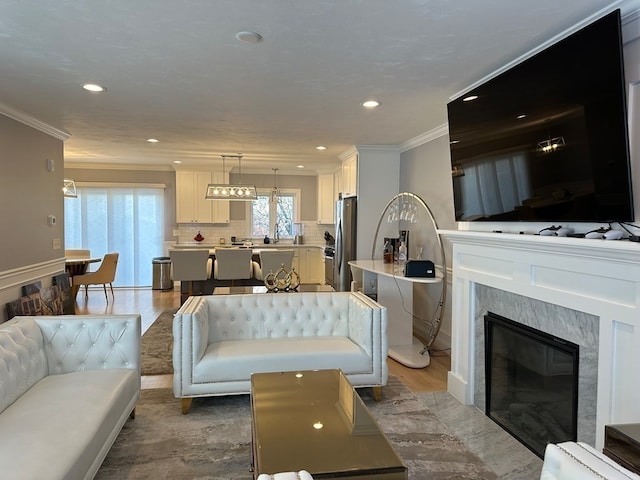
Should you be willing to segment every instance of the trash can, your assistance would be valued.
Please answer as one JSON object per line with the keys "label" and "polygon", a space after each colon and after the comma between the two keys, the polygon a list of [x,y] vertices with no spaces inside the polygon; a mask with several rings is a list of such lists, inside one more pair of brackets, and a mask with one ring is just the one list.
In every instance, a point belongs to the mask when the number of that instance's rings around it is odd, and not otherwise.
{"label": "trash can", "polygon": [[153,290],[166,290],[173,289],[173,281],[171,277],[171,262],[170,257],[155,257],[152,261],[153,276],[152,287]]}

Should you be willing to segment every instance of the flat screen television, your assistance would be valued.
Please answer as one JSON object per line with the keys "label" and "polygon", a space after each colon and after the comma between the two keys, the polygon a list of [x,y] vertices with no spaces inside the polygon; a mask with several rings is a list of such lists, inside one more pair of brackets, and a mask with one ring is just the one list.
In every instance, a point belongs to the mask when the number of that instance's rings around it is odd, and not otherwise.
{"label": "flat screen television", "polygon": [[617,9],[448,103],[448,115],[456,221],[606,222],[634,221],[633,208],[620,13]]}

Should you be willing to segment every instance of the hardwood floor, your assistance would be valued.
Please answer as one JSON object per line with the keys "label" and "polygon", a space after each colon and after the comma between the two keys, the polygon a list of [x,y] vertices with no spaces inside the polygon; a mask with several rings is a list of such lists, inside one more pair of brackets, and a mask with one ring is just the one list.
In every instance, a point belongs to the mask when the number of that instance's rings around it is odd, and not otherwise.
{"label": "hardwood floor", "polygon": [[[168,291],[153,290],[149,288],[120,288],[114,289],[114,299],[109,292],[109,303],[106,302],[103,289],[89,289],[88,298],[85,299],[84,290],[78,293],[76,304],[76,314],[120,314],[139,313],[142,318],[142,328],[143,334],[159,315],[165,310],[179,307],[180,301],[180,292],[176,289]],[[417,392],[443,391],[447,389],[447,373],[450,369],[450,356],[443,352],[434,352],[431,356],[431,365],[422,369],[416,369],[408,368],[393,360],[388,358],[389,373],[398,377],[409,390]],[[171,388],[172,376],[168,375],[142,377],[142,388]]]}

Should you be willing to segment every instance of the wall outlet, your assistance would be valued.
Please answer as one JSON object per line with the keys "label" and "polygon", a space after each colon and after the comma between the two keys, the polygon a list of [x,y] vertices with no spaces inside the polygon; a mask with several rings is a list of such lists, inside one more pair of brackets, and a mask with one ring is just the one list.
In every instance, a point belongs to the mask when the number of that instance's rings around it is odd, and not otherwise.
{"label": "wall outlet", "polygon": [[173,229],[173,236],[177,237],[177,235],[178,237],[180,233],[179,229]]}
{"label": "wall outlet", "polygon": [[54,250],[58,250],[61,249],[61,239],[59,238],[54,238],[52,243],[54,244],[52,245]]}

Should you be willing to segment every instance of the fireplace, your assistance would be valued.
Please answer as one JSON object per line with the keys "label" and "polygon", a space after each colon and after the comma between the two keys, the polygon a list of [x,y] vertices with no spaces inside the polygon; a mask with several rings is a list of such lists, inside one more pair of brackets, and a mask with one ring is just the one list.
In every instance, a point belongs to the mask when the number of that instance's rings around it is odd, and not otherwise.
{"label": "fireplace", "polygon": [[557,443],[565,441],[575,441],[577,436],[578,386],[579,345],[489,312],[484,317],[485,343],[485,369],[486,375],[485,398],[486,414],[542,459],[547,443]]}
{"label": "fireplace", "polygon": [[637,422],[640,388],[636,369],[629,367],[640,363],[640,249],[637,243],[625,241],[610,241],[457,230],[438,230],[452,245],[451,345],[452,350],[451,367],[448,377],[448,391],[465,405],[474,405],[485,412],[484,315],[489,311],[578,344],[580,348],[579,370],[578,431],[577,439],[600,449],[604,446],[604,425]]}

